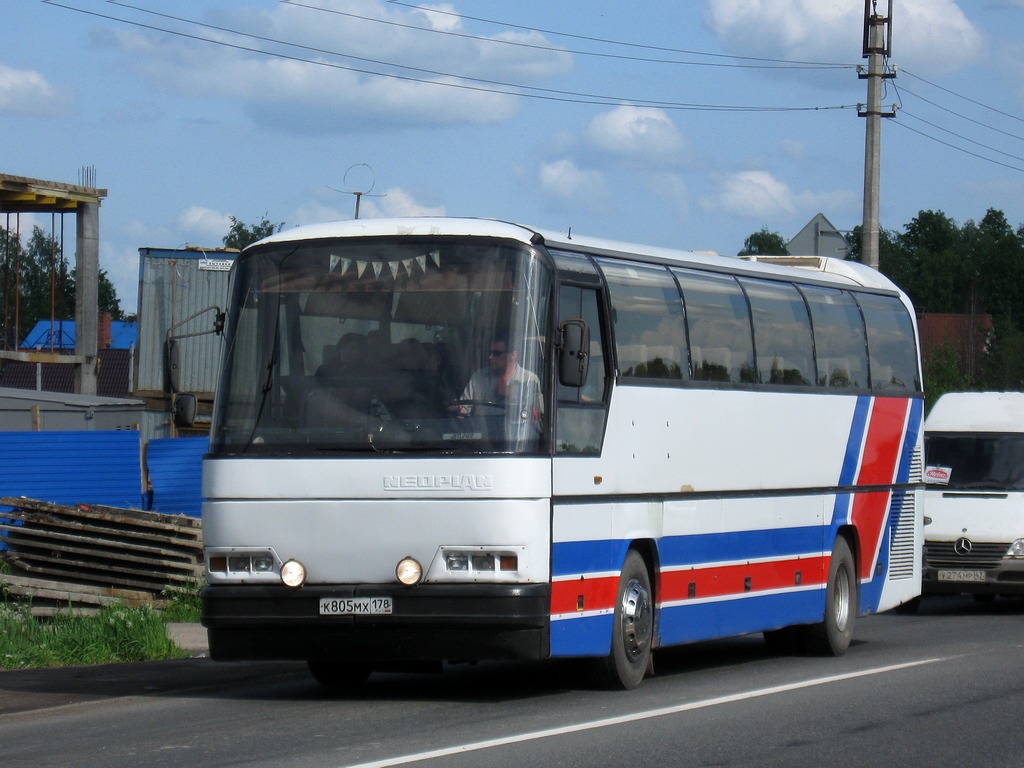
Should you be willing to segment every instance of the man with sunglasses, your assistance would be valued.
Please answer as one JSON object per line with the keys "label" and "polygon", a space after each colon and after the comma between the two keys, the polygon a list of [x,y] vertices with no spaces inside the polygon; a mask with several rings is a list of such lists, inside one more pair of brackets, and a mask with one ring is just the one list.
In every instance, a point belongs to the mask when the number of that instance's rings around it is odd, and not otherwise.
{"label": "man with sunglasses", "polygon": [[488,365],[474,372],[465,388],[457,408],[458,414],[499,415],[504,412],[506,416],[506,434],[511,440],[524,437],[539,430],[543,407],[539,378],[536,374],[518,364],[518,351],[509,348],[507,336],[498,335],[490,342],[488,352]]}

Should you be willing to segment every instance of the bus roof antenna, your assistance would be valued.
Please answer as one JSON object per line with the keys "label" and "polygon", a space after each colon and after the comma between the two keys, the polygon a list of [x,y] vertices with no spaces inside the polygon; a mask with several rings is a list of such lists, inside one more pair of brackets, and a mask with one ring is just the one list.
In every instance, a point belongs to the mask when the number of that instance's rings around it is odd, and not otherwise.
{"label": "bus roof antenna", "polygon": [[[360,204],[362,196],[368,196],[385,197],[387,194],[370,195],[375,184],[375,176],[373,170],[368,164],[361,163],[352,165],[347,169],[343,178],[343,185],[347,189],[339,190],[332,187],[327,187],[343,194],[350,194],[354,195],[356,200],[355,205],[354,219],[360,219]],[[350,173],[357,168],[365,168],[369,171],[370,177],[369,186],[364,190],[349,190],[347,181]]]}

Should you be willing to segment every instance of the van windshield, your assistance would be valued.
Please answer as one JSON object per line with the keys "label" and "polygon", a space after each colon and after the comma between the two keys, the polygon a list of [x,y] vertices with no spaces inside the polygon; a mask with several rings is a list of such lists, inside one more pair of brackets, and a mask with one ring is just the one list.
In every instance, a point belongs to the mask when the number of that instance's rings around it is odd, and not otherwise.
{"label": "van windshield", "polygon": [[925,453],[928,466],[947,467],[950,471],[947,488],[976,489],[1024,490],[1024,435],[1014,434],[978,434],[935,433],[925,435]]}
{"label": "van windshield", "polygon": [[297,455],[341,451],[372,453],[399,451],[534,453],[546,451],[545,391],[551,272],[545,254],[521,244],[481,237],[381,237],[269,243],[246,250],[235,261],[224,354],[211,435],[211,454],[266,453]]}

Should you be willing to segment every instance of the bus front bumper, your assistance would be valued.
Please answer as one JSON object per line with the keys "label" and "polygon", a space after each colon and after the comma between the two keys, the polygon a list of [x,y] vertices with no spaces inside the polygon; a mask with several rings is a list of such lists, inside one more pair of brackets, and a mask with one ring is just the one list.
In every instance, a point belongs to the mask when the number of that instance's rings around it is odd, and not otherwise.
{"label": "bus front bumper", "polygon": [[[202,589],[202,624],[207,628],[211,658],[218,660],[256,660],[467,661],[510,659],[541,659],[549,656],[550,584],[432,585],[405,588],[377,585],[308,586],[297,589],[273,585],[214,585]],[[338,599],[353,597],[391,597],[394,604],[391,615],[334,616],[320,614],[320,598]]]}

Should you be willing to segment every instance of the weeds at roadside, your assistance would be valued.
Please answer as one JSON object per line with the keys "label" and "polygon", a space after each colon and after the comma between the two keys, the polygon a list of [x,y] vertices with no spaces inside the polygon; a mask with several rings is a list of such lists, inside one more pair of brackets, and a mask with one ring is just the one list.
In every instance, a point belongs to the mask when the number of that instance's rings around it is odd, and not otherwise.
{"label": "weeds at roadside", "polygon": [[184,658],[188,656],[167,637],[165,620],[159,612],[148,606],[134,607],[115,605],[102,608],[97,616],[76,616],[60,613],[52,617],[40,618],[32,616],[30,604],[4,600],[0,605],[0,668],[17,669]]}
{"label": "weeds at roadside", "polygon": [[166,622],[196,622],[200,621],[201,607],[200,591],[203,583],[198,580],[192,580],[181,586],[168,586],[160,593],[163,600],[162,616]]}

